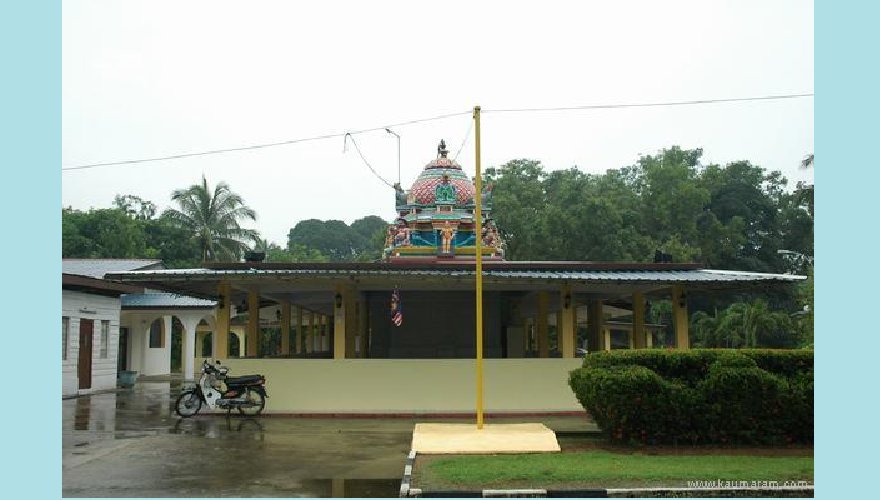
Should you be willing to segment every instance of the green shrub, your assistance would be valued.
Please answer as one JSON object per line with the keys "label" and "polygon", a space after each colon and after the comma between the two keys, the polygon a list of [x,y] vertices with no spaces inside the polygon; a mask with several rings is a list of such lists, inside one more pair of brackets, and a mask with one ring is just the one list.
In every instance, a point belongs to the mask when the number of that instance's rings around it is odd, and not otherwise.
{"label": "green shrub", "polygon": [[671,434],[669,429],[686,416],[679,410],[685,406],[687,396],[685,387],[664,380],[653,371],[641,366],[632,365],[607,368],[590,368],[573,371],[570,376],[570,384],[574,389],[581,404],[587,407],[601,429],[613,440],[648,442],[665,442],[679,438],[677,431]]}
{"label": "green shrub", "polygon": [[611,440],[647,443],[747,443],[760,444],[813,442],[813,390],[812,351],[734,350],[704,349],[684,351],[660,350],[620,351],[591,354],[584,360],[584,367],[571,373],[569,383],[579,401],[593,417],[600,428]]}

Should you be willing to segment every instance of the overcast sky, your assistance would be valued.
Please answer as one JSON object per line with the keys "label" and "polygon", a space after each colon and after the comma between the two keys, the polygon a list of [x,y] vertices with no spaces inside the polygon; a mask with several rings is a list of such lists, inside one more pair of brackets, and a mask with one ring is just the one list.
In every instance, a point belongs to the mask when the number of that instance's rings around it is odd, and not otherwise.
{"label": "overcast sky", "polygon": [[[813,92],[813,5],[809,1],[577,2],[268,2],[90,1],[63,1],[63,167],[261,144],[349,131],[468,110],[478,103],[484,110],[745,97]],[[483,115],[483,168],[518,158],[537,158],[549,169],[576,167],[593,174],[624,166],[669,145],[704,148],[704,164],[747,159],[770,170],[782,170],[791,182],[812,179],[812,172],[798,169],[800,159],[813,151],[813,99],[629,109]],[[210,184],[225,180],[258,214],[257,228],[269,240],[285,245],[287,232],[300,220],[308,218],[354,220],[366,215],[394,216],[393,191],[372,175],[351,146],[344,154],[342,137],[252,151],[62,172],[62,205],[81,209],[109,207],[115,194],[135,194],[166,208],[173,190],[196,183],[204,173]],[[468,131],[469,115],[394,128],[402,139],[402,184],[408,189],[443,137],[454,155]],[[362,152],[381,176],[397,181],[397,143],[393,136],[381,131],[355,136]],[[473,134],[457,160],[472,174],[474,166]]]}

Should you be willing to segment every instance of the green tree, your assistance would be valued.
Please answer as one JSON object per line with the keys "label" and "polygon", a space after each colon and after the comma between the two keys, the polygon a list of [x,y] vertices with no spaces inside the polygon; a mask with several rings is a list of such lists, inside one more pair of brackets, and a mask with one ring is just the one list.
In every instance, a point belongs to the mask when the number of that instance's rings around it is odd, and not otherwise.
{"label": "green tree", "polygon": [[699,171],[699,161],[702,155],[702,149],[683,150],[676,145],[669,149],[665,149],[655,156],[648,155],[639,159],[632,172],[633,187],[640,200],[641,229],[655,241],[660,243],[668,241],[674,236],[685,246],[697,247],[698,233],[696,222],[710,198],[710,192],[697,182]]}
{"label": "green tree", "polygon": [[285,249],[274,243],[269,243],[266,247],[266,261],[280,263],[311,262],[327,262],[330,260],[316,249],[312,249],[301,245],[295,245],[291,248]]}
{"label": "green tree", "polygon": [[377,216],[367,216],[353,222],[351,226],[340,220],[327,220],[311,219],[300,221],[288,232],[288,249],[294,249],[300,247],[316,250],[334,262],[374,260],[380,258],[384,242],[384,236],[388,223]]}
{"label": "green tree", "polygon": [[150,201],[141,198],[135,195],[119,195],[117,194],[114,199],[114,206],[122,210],[132,218],[142,220],[150,220],[156,215],[157,211],[156,205]]}
{"label": "green tree", "polygon": [[544,254],[546,246],[541,238],[546,234],[544,209],[545,205],[545,195],[542,181],[546,175],[540,162],[527,159],[517,159],[508,162],[499,168],[487,170],[490,179],[497,174],[492,191],[492,215],[507,246],[506,258],[510,260],[537,260]]}
{"label": "green tree", "polygon": [[142,224],[129,217],[122,209],[97,209],[84,212],[69,208],[62,210],[62,256],[70,258],[139,258],[145,255],[145,237]]}
{"label": "green tree", "polygon": [[201,249],[197,241],[193,239],[188,231],[174,224],[167,217],[161,217],[154,219],[146,220],[143,225],[146,239],[146,247],[144,257],[160,259],[167,268],[194,268],[199,267],[202,261],[201,256]]}
{"label": "green tree", "polygon": [[690,321],[693,332],[694,345],[702,347],[722,347],[729,348],[762,347],[787,348],[799,346],[802,342],[800,335],[792,322],[790,315],[783,311],[772,310],[762,298],[748,302],[736,302],[720,312],[710,315],[703,311],[697,311],[691,317]]}
{"label": "green tree", "polygon": [[346,223],[340,220],[327,220],[309,219],[298,222],[289,232],[288,239],[288,248],[294,248],[299,245],[309,248],[313,248],[325,255],[332,261],[349,261],[354,259],[360,246],[362,237],[351,229]]}
{"label": "green tree", "polygon": [[350,226],[352,230],[361,236],[360,245],[356,252],[356,260],[361,261],[375,261],[381,259],[384,247],[385,237],[389,223],[380,217],[373,215],[355,220]]}
{"label": "green tree", "polygon": [[762,168],[745,161],[737,161],[723,167],[712,165],[706,168],[698,182],[711,195],[697,225],[703,232],[698,241],[705,251],[704,258],[706,264],[715,267],[766,272],[780,272],[784,267],[778,253],[783,241],[783,234],[779,212],[787,200],[785,188],[787,182],[778,171],[768,173]]}
{"label": "green tree", "polygon": [[361,236],[364,240],[368,240],[375,236],[377,231],[385,231],[389,224],[382,217],[371,215],[356,220],[349,226],[353,231]]}
{"label": "green tree", "polygon": [[195,184],[185,189],[175,190],[172,194],[172,201],[178,205],[179,209],[168,209],[163,212],[163,217],[177,227],[186,231],[199,247],[202,261],[226,259],[237,260],[248,247],[248,242],[254,242],[258,237],[256,230],[241,228],[240,221],[247,220],[256,221],[256,214],[254,210],[245,205],[241,196],[235,194],[225,182],[218,183],[212,191],[203,175],[201,184]]}

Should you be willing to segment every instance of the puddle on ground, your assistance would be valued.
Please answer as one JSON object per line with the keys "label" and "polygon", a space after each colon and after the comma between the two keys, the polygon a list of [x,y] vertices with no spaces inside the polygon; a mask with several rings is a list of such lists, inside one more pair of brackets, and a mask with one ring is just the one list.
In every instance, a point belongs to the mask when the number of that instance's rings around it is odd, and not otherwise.
{"label": "puddle on ground", "polygon": [[302,490],[297,492],[290,492],[295,495],[300,494],[304,497],[337,498],[397,498],[399,494],[401,481],[399,477],[389,479],[325,479],[305,480],[301,481]]}

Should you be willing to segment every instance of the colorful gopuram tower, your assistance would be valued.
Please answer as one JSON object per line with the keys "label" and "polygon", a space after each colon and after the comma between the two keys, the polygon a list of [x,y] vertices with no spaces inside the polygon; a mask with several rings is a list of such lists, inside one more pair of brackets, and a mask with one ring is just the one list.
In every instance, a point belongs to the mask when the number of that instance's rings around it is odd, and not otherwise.
{"label": "colorful gopuram tower", "polygon": [[[409,190],[405,192],[397,184],[396,202],[397,220],[389,226],[386,238],[384,255],[388,262],[426,262],[474,260],[476,254],[475,213],[475,186],[458,163],[448,158],[445,141],[441,140],[437,150],[437,157],[426,165]],[[491,185],[486,185],[482,198],[482,252],[484,260],[503,260],[503,243],[494,222],[491,218]]]}

